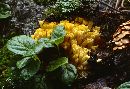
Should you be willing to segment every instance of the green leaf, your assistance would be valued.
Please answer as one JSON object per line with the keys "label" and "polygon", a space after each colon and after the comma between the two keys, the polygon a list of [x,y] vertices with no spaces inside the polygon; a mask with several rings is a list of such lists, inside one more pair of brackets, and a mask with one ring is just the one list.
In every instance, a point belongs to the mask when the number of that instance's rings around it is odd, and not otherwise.
{"label": "green leaf", "polygon": [[24,58],[21,60],[16,62],[18,63],[16,65],[18,66],[16,67],[20,69],[26,66],[28,62],[28,60],[32,57],[28,57]]}
{"label": "green leaf", "polygon": [[13,37],[12,39],[7,42],[7,48],[11,51],[17,54],[23,55],[24,56],[28,56],[36,54],[35,51],[35,45],[36,47],[35,42],[31,37],[25,35],[21,35],[19,36]]}
{"label": "green leaf", "polygon": [[20,76],[24,78],[26,80],[28,80],[29,79],[37,73],[40,67],[41,62],[39,61],[41,60],[36,60],[33,59],[29,60],[27,65],[21,70],[21,72]]}
{"label": "green leaf", "polygon": [[6,18],[12,15],[11,14],[11,13],[9,5],[1,3],[0,4],[0,19]]}
{"label": "green leaf", "polygon": [[41,39],[36,42],[35,43],[35,39],[34,41],[31,37],[25,35],[22,35],[14,37],[12,39],[7,42],[7,48],[11,51],[17,54],[19,54],[25,56],[31,56],[37,54],[41,51],[44,49],[42,48],[45,48],[54,47],[51,42],[50,39],[44,38]]}
{"label": "green leaf", "polygon": [[45,48],[48,48],[53,47],[55,46],[51,43],[50,39],[46,38],[42,38],[38,40],[36,44],[35,51],[36,55],[37,54]]}
{"label": "green leaf", "polygon": [[68,58],[64,57],[60,57],[62,58],[59,58],[56,60],[50,62],[47,68],[47,72],[49,72],[53,71],[63,65],[67,63],[68,63]]}
{"label": "green leaf", "polygon": [[130,81],[128,82],[126,82],[120,85],[117,89],[130,89]]}
{"label": "green leaf", "polygon": [[52,36],[51,37],[52,43],[56,44],[57,46],[64,41],[65,31],[65,30],[64,26],[60,25],[55,27],[53,33],[52,31]]}
{"label": "green leaf", "polygon": [[38,44],[40,47],[40,45],[44,47],[45,48],[55,47],[54,46],[53,44],[52,44],[50,39],[46,38],[42,38],[38,40]]}
{"label": "green leaf", "polygon": [[71,64],[68,64],[64,65],[60,68],[62,68],[61,71],[60,75],[61,73],[61,80],[64,84],[69,85],[71,85],[77,77],[77,70],[75,66]]}

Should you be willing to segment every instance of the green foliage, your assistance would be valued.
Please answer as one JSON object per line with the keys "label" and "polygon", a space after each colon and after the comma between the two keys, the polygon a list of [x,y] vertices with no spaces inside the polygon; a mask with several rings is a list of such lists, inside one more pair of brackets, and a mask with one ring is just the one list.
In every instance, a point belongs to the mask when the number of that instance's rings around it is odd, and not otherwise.
{"label": "green foliage", "polygon": [[[47,78],[43,75],[44,76],[39,75],[35,75],[33,81],[34,79],[34,87],[33,88],[36,89],[48,89],[48,87],[45,80]],[[31,89],[32,89],[32,88],[31,88]]]}
{"label": "green foliage", "polygon": [[77,77],[77,70],[75,66],[71,64],[66,64],[62,66],[61,69],[61,73],[59,73],[61,76],[61,80],[64,84],[68,85],[68,86],[72,84]]}
{"label": "green foliage", "polygon": [[40,45],[41,46],[44,48],[48,48],[53,47],[55,46],[52,44],[50,39],[46,38],[42,38],[38,40],[37,45],[38,43],[38,49]]}
{"label": "green foliage", "polygon": [[7,46],[8,49],[13,52],[17,54],[19,54],[25,56],[30,56],[36,54],[35,51],[35,49],[36,45],[34,40],[30,37],[25,35],[20,35],[22,36],[17,36],[12,38],[12,39],[8,41]]}
{"label": "green foliage", "polygon": [[68,58],[64,57],[60,57],[62,58],[59,58],[56,60],[50,62],[47,68],[47,72],[49,72],[53,71],[58,68],[67,63],[68,63]]}
{"label": "green foliage", "polygon": [[56,26],[54,29],[53,33],[52,31],[51,42],[56,44],[57,46],[64,41],[65,31],[65,30],[64,26]]}
{"label": "green foliage", "polygon": [[5,4],[0,2],[0,19],[3,19],[11,16],[11,13],[9,5]]}
{"label": "green foliage", "polygon": [[25,61],[26,66],[23,68],[22,69],[20,75],[22,77],[26,80],[28,80],[29,79],[37,73],[40,67],[40,63],[41,65],[40,60],[35,60],[32,59],[28,60],[28,61],[27,65]]}
{"label": "green foliage", "polygon": [[[13,74],[19,78],[12,77],[12,80],[15,81],[28,81],[36,76],[39,70],[43,70],[43,74],[45,74],[44,72],[48,73],[49,72],[53,71],[58,68],[68,63],[68,58],[64,57],[60,57],[60,54],[57,58],[56,56],[57,59],[52,61],[49,61],[46,71],[44,71],[46,69],[39,69],[42,67],[40,66],[43,62],[43,66],[45,61],[43,60],[40,61],[37,55],[38,54],[45,49],[52,48],[50,47],[54,47],[58,48],[59,45],[60,44],[64,41],[64,37],[66,33],[65,32],[64,26],[59,25],[61,26],[56,26],[53,31],[50,39],[46,38],[42,38],[36,41],[30,37],[25,35],[16,36],[11,39],[8,41],[6,47],[12,52],[16,54],[14,55],[21,55],[22,57],[23,58],[13,59],[15,60],[14,64],[15,62],[16,69],[11,71],[13,71],[17,72]],[[70,77],[69,84],[73,79],[74,81],[74,74],[75,72],[75,76],[76,75],[76,71],[72,65],[69,67],[73,69],[68,70],[69,68],[65,66],[63,71],[66,71],[66,72],[63,73],[69,73],[70,74],[64,74],[62,73],[62,80],[65,80],[65,85],[66,84],[68,83],[67,80],[66,80],[64,79],[65,77],[67,75],[66,79]],[[40,87],[46,87],[46,84],[45,85],[43,84],[44,85],[39,85],[38,88],[34,87],[36,88],[34,89],[44,89]],[[45,81],[43,80],[38,80],[41,81]],[[71,72],[74,72],[74,73],[70,73]],[[65,69],[65,68],[68,69],[66,70]],[[56,49],[58,50],[60,49]],[[45,65],[44,67],[46,67]],[[46,89],[48,88],[44,88]]]}
{"label": "green foliage", "polygon": [[128,82],[126,82],[120,85],[117,89],[130,89],[130,81]]}
{"label": "green foliage", "polygon": [[7,44],[6,43],[7,40],[8,42],[7,38],[3,38],[3,34],[0,34],[0,48],[4,46],[3,45]]}
{"label": "green foliage", "polygon": [[20,72],[21,77],[22,77],[26,80],[27,80],[32,77],[32,76],[36,74],[40,67],[40,61],[35,54],[36,54],[41,51],[45,44],[46,48],[47,46],[48,45],[42,42],[39,42],[37,43],[30,37],[23,35],[19,36],[17,36],[12,38],[12,39],[8,41],[7,46],[8,49],[13,52],[17,54],[19,54],[24,56],[28,56],[30,57],[26,57],[19,61],[17,61],[17,64],[16,64],[19,69],[21,69],[21,74]]}
{"label": "green foliage", "polygon": [[[6,48],[6,46],[3,47],[3,48],[0,49],[0,65],[4,64],[5,61],[7,62],[8,59],[10,59],[10,57],[14,57],[14,55]],[[4,60],[6,60],[4,61]]]}
{"label": "green foliage", "polygon": [[37,54],[41,51],[42,51],[43,48],[53,47],[53,46],[50,42],[49,44],[49,39],[45,38],[42,39],[37,42],[34,41],[36,40],[34,40],[30,37],[25,35],[22,35],[14,37],[12,39],[8,41],[7,46],[8,49],[13,52],[17,54],[19,54],[25,56],[31,56]]}
{"label": "green foliage", "polygon": [[[2,31],[1,31],[2,33],[0,35],[0,48],[1,48],[6,45],[7,41],[11,38],[15,36],[21,34],[19,32],[15,30],[16,31],[10,31],[12,32],[8,31],[7,32],[9,33],[3,34],[3,31],[5,30],[3,29],[0,30],[4,30]],[[7,26],[6,30],[8,28]],[[2,25],[2,24],[1,23],[1,25]],[[5,26],[6,26],[6,25],[5,24]]]}
{"label": "green foliage", "polygon": [[57,0],[55,4],[51,6],[46,9],[45,10],[46,15],[45,13],[46,16],[54,15],[58,16],[59,15],[64,15],[62,14],[67,13],[75,10],[80,7],[81,4],[82,6],[82,2],[79,0]]}
{"label": "green foliage", "polygon": [[26,66],[28,62],[31,57],[26,57],[21,60],[17,61],[17,65],[16,63],[17,67],[18,68],[20,69]]}
{"label": "green foliage", "polygon": [[81,3],[81,1],[79,0],[57,0],[56,5],[57,3],[58,8],[59,6],[61,10],[63,12],[68,12],[73,11],[79,7]]}
{"label": "green foliage", "polygon": [[[21,77],[22,77],[26,80],[27,80],[36,74],[40,67],[40,61],[38,57],[35,55],[37,54],[43,50],[45,48],[55,47],[54,46],[53,44],[56,44],[57,46],[61,43],[63,42],[65,34],[65,31],[63,26],[57,26],[54,30],[52,34],[51,39],[46,38],[42,38],[37,41],[33,40],[31,37],[24,35],[16,36],[12,38],[12,39],[7,42],[7,47],[8,49],[16,54],[22,55],[24,58],[22,60],[18,60],[16,64],[17,66],[21,71],[20,73]],[[66,63],[68,63],[68,59],[63,57],[64,58],[59,58],[58,60],[54,62],[50,62],[50,64],[48,68],[48,71],[50,71],[54,70],[60,66]],[[54,67],[53,69],[51,68]]]}
{"label": "green foliage", "polygon": [[8,41],[7,46],[8,49],[13,52],[17,54],[24,55],[25,56],[26,55],[27,56],[35,54],[34,51],[34,47],[35,41],[31,38],[27,36],[23,35],[19,36],[17,36],[12,38],[12,39]]}
{"label": "green foliage", "polygon": [[[15,66],[17,60],[22,58],[21,57],[21,56],[13,54],[12,52],[8,50],[6,46],[4,46],[4,47],[0,49],[0,85],[0,89],[3,89],[1,87],[6,86],[10,86],[10,81],[7,81],[10,76],[12,75],[12,71],[11,70],[10,71],[11,67]],[[6,89],[5,87],[4,89]]]}
{"label": "green foliage", "polygon": [[4,47],[0,49],[0,66],[0,71],[3,71],[1,69],[4,69],[2,68],[1,67],[4,66],[5,66],[4,70],[5,69],[8,67],[14,66],[17,60],[21,59],[22,57],[19,55],[17,55],[8,50],[6,46],[4,46]]}

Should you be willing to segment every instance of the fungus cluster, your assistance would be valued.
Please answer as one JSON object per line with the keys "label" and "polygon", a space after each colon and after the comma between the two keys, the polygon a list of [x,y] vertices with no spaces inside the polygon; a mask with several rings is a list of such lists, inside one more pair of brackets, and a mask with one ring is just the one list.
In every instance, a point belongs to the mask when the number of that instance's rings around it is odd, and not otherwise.
{"label": "fungus cluster", "polygon": [[47,37],[48,38],[50,37],[52,32],[55,27],[55,26],[59,25],[63,25],[65,27],[66,35],[65,35],[63,43],[60,46],[64,48],[65,51],[69,58],[69,62],[75,65],[78,71],[80,76],[83,77],[87,76],[86,70],[88,69],[88,62],[87,62],[90,57],[90,53],[92,50],[96,50],[97,46],[98,48],[97,40],[101,39],[100,38],[100,27],[95,26],[94,28],[93,26],[93,22],[91,21],[86,21],[85,19],[81,18],[77,18],[73,21],[71,21],[71,22],[67,20],[61,21],[59,23],[53,22],[49,23],[42,21],[39,22],[40,26],[40,28],[36,29],[36,30],[33,36],[31,37],[37,40],[43,37]]}
{"label": "fungus cluster", "polygon": [[130,42],[129,38],[130,32],[130,20],[126,22],[121,24],[118,28],[116,32],[114,33],[113,37],[113,41],[115,44],[116,46],[112,49],[114,50],[126,48],[129,44]]}

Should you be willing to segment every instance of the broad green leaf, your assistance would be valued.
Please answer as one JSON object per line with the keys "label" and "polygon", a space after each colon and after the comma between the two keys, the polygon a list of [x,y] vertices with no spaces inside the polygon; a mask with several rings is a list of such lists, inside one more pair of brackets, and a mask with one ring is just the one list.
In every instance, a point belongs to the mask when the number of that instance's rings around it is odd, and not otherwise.
{"label": "broad green leaf", "polygon": [[77,77],[77,70],[75,66],[71,64],[66,64],[61,67],[62,68],[61,71],[60,75],[61,73],[61,80],[64,84],[69,85],[71,85]]}
{"label": "broad green leaf", "polygon": [[4,4],[0,2],[0,19],[9,17],[10,15],[11,17],[11,13],[9,5],[5,4]]}
{"label": "broad green leaf", "polygon": [[126,82],[120,85],[117,89],[130,89],[130,81],[128,82]]}
{"label": "broad green leaf", "polygon": [[28,62],[28,60],[32,57],[26,57],[21,60],[16,62],[18,63],[16,65],[18,66],[16,67],[20,69],[26,66]]}
{"label": "broad green leaf", "polygon": [[35,51],[36,55],[37,54],[45,48],[48,48],[53,47],[55,46],[51,43],[50,39],[46,38],[42,38],[38,40],[36,44]]}
{"label": "broad green leaf", "polygon": [[56,44],[57,45],[58,45],[64,41],[65,31],[65,30],[64,26],[60,25],[55,27],[53,33],[52,31],[52,36],[51,37],[52,43]]}
{"label": "broad green leaf", "polygon": [[20,73],[21,77],[22,77],[26,80],[28,80],[29,79],[37,73],[40,67],[40,63],[41,65],[40,60],[35,60],[31,59],[31,61],[30,59],[28,63],[21,71],[21,75]]}
{"label": "broad green leaf", "polygon": [[8,41],[7,46],[8,49],[13,52],[17,54],[19,54],[25,56],[31,56],[37,54],[41,51],[44,49],[42,48],[46,48],[53,47],[52,43],[51,43],[50,39],[44,38],[41,39],[37,41],[37,42],[32,39],[31,37],[25,35],[21,35],[19,36],[13,37],[12,39]]}
{"label": "broad green leaf", "polygon": [[54,46],[53,44],[52,44],[50,39],[46,38],[42,38],[38,40],[35,44],[36,44],[34,50],[36,54],[37,54],[45,48],[55,47]]}
{"label": "broad green leaf", "polygon": [[50,62],[47,68],[47,72],[49,72],[53,71],[63,65],[67,63],[68,63],[68,58],[64,57],[60,57],[62,58],[59,58],[56,60]]}
{"label": "broad green leaf", "polygon": [[11,51],[17,54],[23,55],[24,56],[28,56],[36,54],[35,53],[35,49],[34,51],[36,44],[35,46],[35,41],[30,37],[25,35],[21,35],[19,36],[13,37],[12,39],[7,42],[7,48]]}

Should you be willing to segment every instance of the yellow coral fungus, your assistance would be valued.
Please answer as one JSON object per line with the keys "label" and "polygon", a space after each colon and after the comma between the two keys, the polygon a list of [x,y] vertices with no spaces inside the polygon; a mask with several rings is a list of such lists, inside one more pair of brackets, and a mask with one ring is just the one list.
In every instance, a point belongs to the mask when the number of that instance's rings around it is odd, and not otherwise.
{"label": "yellow coral fungus", "polygon": [[39,21],[40,28],[38,28],[35,32],[33,36],[32,34],[32,38],[36,40],[42,38],[46,37],[49,38],[50,37],[53,30],[56,25],[56,23],[54,22],[48,23],[43,21]]}
{"label": "yellow coral fungus", "polygon": [[100,27],[94,26],[96,27],[92,27],[93,23],[92,21],[87,21],[82,18],[76,18],[75,21],[69,22],[71,21],[63,20],[65,21],[60,21],[60,23],[53,22],[49,23],[43,21],[39,21],[40,27],[41,28],[38,28],[34,34],[33,36],[32,34],[32,38],[37,39],[44,37],[50,37],[54,27],[57,25],[63,25],[65,28],[66,34],[64,40],[64,41],[61,45],[65,50],[68,55],[70,60],[69,61],[76,66],[78,70],[80,75],[84,74],[88,68],[88,62],[87,62],[90,57],[89,53],[93,50],[95,50],[98,46],[99,45],[95,44],[96,40],[100,37]]}

